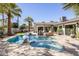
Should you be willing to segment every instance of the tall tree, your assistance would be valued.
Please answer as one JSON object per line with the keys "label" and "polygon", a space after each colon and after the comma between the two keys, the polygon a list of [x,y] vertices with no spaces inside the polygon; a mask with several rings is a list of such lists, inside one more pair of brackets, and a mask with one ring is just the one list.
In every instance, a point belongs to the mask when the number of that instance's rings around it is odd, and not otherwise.
{"label": "tall tree", "polygon": [[28,23],[29,29],[28,27],[29,33],[32,26],[33,19],[31,17],[27,17],[26,19],[25,17],[25,21],[29,22]]}
{"label": "tall tree", "polygon": [[21,31],[22,30],[26,28],[26,24],[22,24],[20,27]]}
{"label": "tall tree", "polygon": [[11,17],[15,16],[19,16],[22,11],[21,10],[15,3],[8,3],[6,4],[7,8],[6,14],[8,18],[8,35],[9,35],[13,34],[11,32]]}
{"label": "tall tree", "polygon": [[12,28],[18,28],[18,23],[12,23]]}
{"label": "tall tree", "polygon": [[[5,3],[3,4],[4,3],[0,4],[0,9],[1,7],[0,11],[2,14],[3,19],[4,19],[4,13],[7,15],[8,19],[8,35],[11,35],[11,18],[15,16],[20,16],[21,12],[22,12],[20,8],[14,3]],[[3,21],[3,22],[4,22],[5,21]]]}
{"label": "tall tree", "polygon": [[6,4],[2,3],[0,5],[0,12],[2,15],[2,29],[4,33],[4,16],[6,9],[5,10],[5,5]]}
{"label": "tall tree", "polygon": [[19,29],[19,19],[21,16],[22,15],[17,15],[17,19],[18,27]]}

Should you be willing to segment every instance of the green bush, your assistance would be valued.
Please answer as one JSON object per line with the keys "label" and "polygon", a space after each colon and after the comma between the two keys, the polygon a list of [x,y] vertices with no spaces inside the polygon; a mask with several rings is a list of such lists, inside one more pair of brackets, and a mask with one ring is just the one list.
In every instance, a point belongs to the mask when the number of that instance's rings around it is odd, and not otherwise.
{"label": "green bush", "polygon": [[0,30],[2,30],[2,27],[0,27]]}
{"label": "green bush", "polygon": [[57,31],[59,35],[63,34],[63,32],[62,28],[58,28]]}
{"label": "green bush", "polygon": [[77,30],[76,35],[76,36],[79,40],[79,32]]}

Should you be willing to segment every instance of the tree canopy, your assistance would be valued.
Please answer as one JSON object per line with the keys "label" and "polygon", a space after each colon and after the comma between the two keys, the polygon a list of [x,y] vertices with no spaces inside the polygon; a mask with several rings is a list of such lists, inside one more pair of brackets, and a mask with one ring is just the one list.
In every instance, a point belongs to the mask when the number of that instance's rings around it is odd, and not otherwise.
{"label": "tree canopy", "polygon": [[64,3],[63,6],[64,4],[63,8],[64,10],[68,10],[69,9],[73,10],[76,15],[79,16],[79,3]]}

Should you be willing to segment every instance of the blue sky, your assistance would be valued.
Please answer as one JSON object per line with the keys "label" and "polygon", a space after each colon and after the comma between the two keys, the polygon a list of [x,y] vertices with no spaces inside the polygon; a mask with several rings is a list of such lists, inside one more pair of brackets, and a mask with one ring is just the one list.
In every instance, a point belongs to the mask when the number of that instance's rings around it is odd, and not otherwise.
{"label": "blue sky", "polygon": [[21,2],[20,4],[16,4],[22,9],[22,17],[20,19],[20,24],[24,22],[24,18],[29,17],[27,16],[31,16],[34,20],[34,22],[39,22],[44,21],[48,22],[49,21],[59,21],[59,20],[61,16],[65,16],[69,19],[74,18],[75,17],[74,13],[70,10],[65,11],[65,9],[64,11],[62,7],[64,6],[62,4],[48,3],[35,3],[37,4],[29,3],[24,3],[22,4]]}
{"label": "blue sky", "polygon": [[[34,22],[39,22],[44,21],[48,22],[49,21],[59,21],[59,20],[61,16],[65,16],[69,19],[74,18],[75,17],[74,13],[70,10],[65,11],[62,7],[64,6],[62,4],[50,3],[35,3],[37,4],[31,3],[18,3],[20,4],[16,4],[22,9],[22,16],[21,14],[22,17],[20,19],[20,24],[23,24],[24,23],[24,19],[29,16],[31,16],[34,20]],[[16,18],[12,20],[15,22],[16,20]]]}

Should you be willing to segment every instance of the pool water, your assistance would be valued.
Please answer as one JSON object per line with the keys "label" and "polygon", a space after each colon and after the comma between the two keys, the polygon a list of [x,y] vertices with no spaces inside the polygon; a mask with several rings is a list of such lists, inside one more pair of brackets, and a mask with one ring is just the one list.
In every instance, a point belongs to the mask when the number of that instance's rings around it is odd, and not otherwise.
{"label": "pool water", "polygon": [[28,37],[30,42],[35,41],[50,41],[55,39],[50,37],[44,36],[30,36]]}
{"label": "pool water", "polygon": [[[54,41],[54,37],[53,39],[49,37],[45,37],[41,36],[42,37],[31,37],[30,40],[32,40],[30,44],[32,47],[36,47],[45,48],[51,49],[59,51],[63,51],[64,50],[62,46],[56,42]],[[33,41],[33,39],[34,39],[34,40]]]}
{"label": "pool water", "polygon": [[11,43],[22,44],[24,40],[23,39],[23,35],[19,35],[19,36],[14,37],[7,40],[7,41]]}
{"label": "pool water", "polygon": [[40,40],[49,40],[47,39],[51,40],[51,38],[47,36],[30,36],[30,40],[35,40],[33,39]]}
{"label": "pool water", "polygon": [[[29,42],[32,47],[36,47],[45,48],[51,49],[59,51],[63,51],[63,47],[59,44],[57,42],[53,41],[54,39],[53,37],[53,39],[49,37],[45,36],[26,36],[30,39],[26,40],[29,41]],[[14,37],[7,40],[8,42],[13,43],[22,44],[24,41],[23,36],[21,35]]]}

